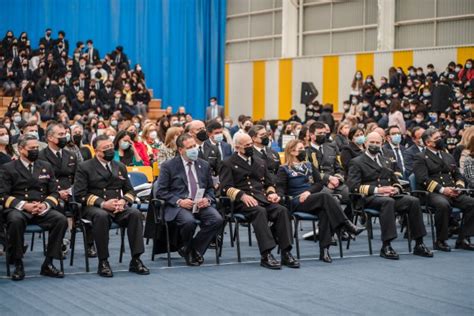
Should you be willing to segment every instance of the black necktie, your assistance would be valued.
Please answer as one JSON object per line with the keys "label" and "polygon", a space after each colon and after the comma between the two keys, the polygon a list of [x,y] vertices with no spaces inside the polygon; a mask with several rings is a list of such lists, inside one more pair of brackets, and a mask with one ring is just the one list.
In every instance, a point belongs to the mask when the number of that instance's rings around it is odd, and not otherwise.
{"label": "black necktie", "polygon": [[199,157],[202,159],[204,156],[203,149],[202,151],[202,146],[203,145],[199,146]]}
{"label": "black necktie", "polygon": [[56,153],[57,158],[60,160],[61,160],[61,154],[58,150]]}
{"label": "black necktie", "polygon": [[264,149],[261,149],[261,152],[264,158],[266,159],[267,157],[266,153]]}
{"label": "black necktie", "polygon": [[106,164],[106,168],[110,175],[111,173],[112,175],[112,172],[108,163]]}
{"label": "black necktie", "polygon": [[401,155],[400,150],[399,148],[394,148],[395,154],[396,154],[397,164],[399,168],[402,172],[404,172],[403,168],[403,164]]}
{"label": "black necktie", "polygon": [[28,169],[31,174],[33,173],[33,164],[30,163],[28,166]]}

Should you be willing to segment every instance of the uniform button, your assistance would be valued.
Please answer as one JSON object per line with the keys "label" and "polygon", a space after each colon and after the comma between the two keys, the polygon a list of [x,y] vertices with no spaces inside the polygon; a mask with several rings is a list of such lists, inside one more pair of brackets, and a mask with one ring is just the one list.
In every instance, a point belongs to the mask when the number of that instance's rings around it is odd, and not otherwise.
{"label": "uniform button", "polygon": [[104,188],[103,190],[105,193],[106,189],[106,188]]}
{"label": "uniform button", "polygon": [[26,197],[24,198],[28,198],[28,194],[23,195]]}
{"label": "uniform button", "polygon": [[106,195],[104,195],[104,199],[106,199]]}
{"label": "uniform button", "polygon": [[254,187],[251,186],[248,188],[252,189]]}

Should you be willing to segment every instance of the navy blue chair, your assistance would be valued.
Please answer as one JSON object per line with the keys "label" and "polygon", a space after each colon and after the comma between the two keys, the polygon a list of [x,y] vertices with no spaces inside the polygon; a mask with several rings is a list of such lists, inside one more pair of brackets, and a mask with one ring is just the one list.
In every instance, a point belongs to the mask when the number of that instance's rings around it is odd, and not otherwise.
{"label": "navy blue chair", "polygon": [[[128,172],[128,176],[133,187],[136,188],[144,185],[149,183],[147,177],[144,173],[136,171],[130,171],[132,172]],[[142,212],[146,212],[148,209],[149,204],[148,203],[147,199],[146,199],[139,197],[139,198],[136,203],[133,204],[133,206]],[[139,195],[141,190],[139,190],[135,192],[138,196]],[[146,194],[145,195],[148,199],[149,195],[150,194]]]}

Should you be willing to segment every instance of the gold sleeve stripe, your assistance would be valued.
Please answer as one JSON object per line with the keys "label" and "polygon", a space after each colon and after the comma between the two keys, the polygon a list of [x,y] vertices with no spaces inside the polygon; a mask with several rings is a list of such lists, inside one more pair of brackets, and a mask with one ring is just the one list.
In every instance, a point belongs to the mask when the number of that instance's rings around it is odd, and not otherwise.
{"label": "gold sleeve stripe", "polygon": [[402,173],[398,172],[394,172],[395,175],[400,178],[402,177]]}
{"label": "gold sleeve stripe", "polygon": [[273,186],[269,186],[266,190],[267,195],[270,191],[271,192],[275,193],[276,191],[276,190]]}
{"label": "gold sleeve stripe", "polygon": [[133,194],[129,193],[125,194],[124,198],[128,198],[130,201],[134,201],[135,200],[135,196]]}
{"label": "gold sleeve stripe", "polygon": [[94,195],[91,195],[87,200],[86,204],[88,205],[86,206],[94,206],[95,202],[97,201],[98,197]]}
{"label": "gold sleeve stripe", "polygon": [[12,203],[15,199],[15,197],[11,196],[9,197],[8,197],[5,203],[5,207],[8,208],[9,208]]}
{"label": "gold sleeve stripe", "polygon": [[456,185],[459,186],[460,186],[464,187],[465,185],[464,181],[460,180],[458,180],[457,182],[456,180]]}
{"label": "gold sleeve stripe", "polygon": [[364,195],[368,195],[369,193],[370,186],[368,185],[361,185],[359,188],[359,193]]}
{"label": "gold sleeve stripe", "polygon": [[437,182],[432,180],[432,182],[431,180],[427,188],[427,191],[432,192],[434,192],[435,189],[438,184]]}
{"label": "gold sleeve stripe", "polygon": [[59,202],[56,198],[52,196],[48,196],[45,200],[49,200],[51,202],[55,205],[58,205],[59,203]]}
{"label": "gold sleeve stripe", "polygon": [[231,200],[235,200],[240,191],[239,189],[233,188],[232,187],[227,190],[226,194]]}

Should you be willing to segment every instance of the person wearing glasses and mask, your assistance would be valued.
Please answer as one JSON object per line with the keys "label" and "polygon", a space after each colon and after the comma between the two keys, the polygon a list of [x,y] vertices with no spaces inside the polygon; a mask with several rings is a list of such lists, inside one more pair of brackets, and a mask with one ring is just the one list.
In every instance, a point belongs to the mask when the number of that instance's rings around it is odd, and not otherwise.
{"label": "person wearing glasses and mask", "polygon": [[107,135],[101,135],[94,138],[93,145],[96,154],[93,159],[81,163],[77,169],[74,187],[75,200],[83,204],[83,216],[92,222],[93,235],[97,249],[97,254],[99,261],[98,274],[103,277],[112,277],[113,273],[108,261],[109,253],[108,249],[109,239],[109,231],[112,220],[120,226],[126,228],[132,258],[129,265],[129,271],[141,275],[149,274],[149,270],[140,259],[141,254],[144,253],[143,230],[142,215],[140,211],[131,207],[135,200],[135,196],[133,188],[128,177],[126,166],[122,163],[114,160],[114,145]]}
{"label": "person wearing glasses and mask", "polygon": [[265,126],[261,125],[255,125],[249,130],[248,135],[252,138],[254,149],[254,156],[265,161],[268,170],[270,174],[273,178],[273,182],[276,183],[276,175],[281,164],[280,158],[279,154],[269,147],[270,143],[270,139],[266,130]]}

